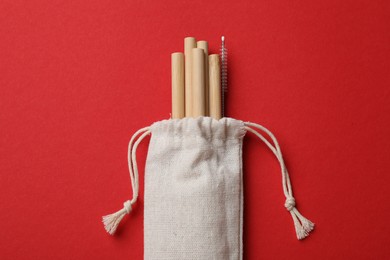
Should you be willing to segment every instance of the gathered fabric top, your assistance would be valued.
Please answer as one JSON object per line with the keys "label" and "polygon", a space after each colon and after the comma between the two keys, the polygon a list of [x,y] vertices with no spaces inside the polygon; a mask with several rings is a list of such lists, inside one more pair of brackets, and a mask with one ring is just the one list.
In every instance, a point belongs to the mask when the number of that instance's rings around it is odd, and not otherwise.
{"label": "gathered fabric top", "polygon": [[185,140],[193,138],[205,141],[218,140],[222,140],[241,139],[245,136],[246,132],[245,126],[243,121],[231,118],[222,118],[218,120],[210,117],[199,117],[195,118],[169,119],[156,122],[150,126],[150,130],[153,135],[167,138],[171,141],[180,140],[185,139]]}

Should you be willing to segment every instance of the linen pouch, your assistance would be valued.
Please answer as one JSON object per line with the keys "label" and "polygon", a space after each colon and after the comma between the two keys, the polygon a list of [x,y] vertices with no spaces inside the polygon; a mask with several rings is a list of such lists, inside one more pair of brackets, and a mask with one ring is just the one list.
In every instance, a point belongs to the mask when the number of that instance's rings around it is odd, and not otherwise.
{"label": "linen pouch", "polygon": [[[124,215],[129,213],[138,196],[139,181],[136,157],[136,150],[138,145],[146,135],[151,135],[145,170],[144,215],[144,259],[242,259],[243,201],[242,146],[244,136],[248,130],[260,138],[273,152],[281,165],[283,184],[283,190],[286,197],[285,206],[292,216],[296,230],[298,239],[305,238],[315,225],[305,218],[297,211],[292,193],[290,181],[282,156],[279,145],[271,132],[259,125],[230,118],[223,118],[218,120],[208,117],[197,118],[171,119],[157,122],[136,132],[130,141],[128,157],[130,175],[134,197],[124,203],[124,208],[113,214],[103,217],[103,222],[108,233],[113,234]],[[266,133],[272,142],[268,141],[262,133]]]}

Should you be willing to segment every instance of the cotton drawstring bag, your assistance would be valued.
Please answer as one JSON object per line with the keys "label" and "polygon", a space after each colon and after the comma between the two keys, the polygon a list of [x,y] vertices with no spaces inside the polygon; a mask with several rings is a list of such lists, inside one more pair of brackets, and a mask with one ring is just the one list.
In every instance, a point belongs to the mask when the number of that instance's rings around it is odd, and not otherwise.
{"label": "cotton drawstring bag", "polygon": [[139,144],[147,135],[151,135],[145,170],[144,213],[144,259],[233,259],[242,259],[243,251],[243,189],[242,150],[243,138],[247,132],[253,133],[265,143],[277,158],[281,166],[283,191],[286,198],[284,205],[292,217],[298,239],[303,239],[313,230],[314,224],[300,214],[296,208],[289,177],[278,142],[272,133],[260,125],[231,118],[214,119],[209,117],[171,119],[157,122],[136,132],[130,140],[128,152],[128,159],[133,198],[124,203],[124,207],[116,213],[102,217],[107,233],[113,234],[124,215],[129,214],[133,205],[137,200],[139,189],[139,178],[136,159],[136,150]]}

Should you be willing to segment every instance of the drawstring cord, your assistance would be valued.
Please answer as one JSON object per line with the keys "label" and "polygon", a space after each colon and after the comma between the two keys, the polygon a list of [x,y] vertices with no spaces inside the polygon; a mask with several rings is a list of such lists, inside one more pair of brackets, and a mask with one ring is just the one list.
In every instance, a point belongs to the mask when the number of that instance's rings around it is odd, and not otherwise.
{"label": "drawstring cord", "polygon": [[[270,150],[274,153],[280,164],[282,175],[282,184],[283,190],[286,200],[284,205],[291,215],[295,226],[297,237],[298,239],[302,239],[308,236],[310,232],[314,229],[314,223],[302,216],[296,208],[296,203],[293,195],[290,178],[282,156],[281,150],[276,138],[274,136],[269,130],[262,126],[251,122],[245,122],[245,129],[254,134],[265,143]],[[151,133],[150,129],[148,126],[137,131],[132,137],[129,143],[128,150],[128,164],[133,194],[132,199],[128,200],[123,203],[123,208],[112,214],[103,216],[102,220],[106,231],[113,236],[120,222],[126,214],[130,213],[132,209],[132,205],[136,203],[139,191],[139,177],[136,156],[136,151],[140,143],[145,137]],[[268,135],[272,141],[273,145],[261,134],[257,131],[255,129],[262,131]]]}
{"label": "drawstring cord", "polygon": [[[112,214],[108,215],[102,217],[102,222],[103,220],[105,230],[112,235],[114,234],[119,224],[125,215],[130,213],[132,209],[132,205],[137,201],[139,190],[139,177],[137,164],[136,157],[136,151],[140,142],[148,135],[150,134],[150,129],[148,126],[137,131],[132,137],[129,143],[128,148],[128,164],[133,194],[132,199],[128,200],[123,203],[124,207],[120,210]],[[137,136],[139,138],[136,140]]]}
{"label": "drawstring cord", "polygon": [[[286,200],[284,206],[290,213],[292,217],[294,224],[296,232],[297,238],[300,240],[308,236],[310,232],[314,229],[314,223],[302,216],[296,208],[296,203],[293,194],[289,175],[283,159],[280,147],[274,135],[269,130],[262,126],[254,123],[248,122],[244,123],[246,130],[254,134],[262,140],[269,148],[274,154],[278,160],[280,164],[282,175],[282,182],[283,190]],[[255,129],[261,130],[268,135],[273,142],[274,146],[261,134],[257,131]]]}

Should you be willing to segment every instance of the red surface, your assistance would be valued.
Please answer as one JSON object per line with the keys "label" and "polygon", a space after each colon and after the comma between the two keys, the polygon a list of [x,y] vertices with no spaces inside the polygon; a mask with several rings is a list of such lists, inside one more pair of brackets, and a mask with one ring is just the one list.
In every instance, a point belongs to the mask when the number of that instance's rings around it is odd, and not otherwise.
{"label": "red surface", "polygon": [[[244,259],[388,259],[390,255],[389,201],[390,163],[390,5],[388,1],[210,1],[40,1],[4,1],[0,2],[0,240],[0,259],[143,259],[143,191],[137,207],[119,228],[119,234],[113,237],[106,234],[101,223],[101,216],[117,210],[131,194],[126,158],[128,139],[138,129],[170,116],[170,52],[183,50],[183,37],[192,36],[210,41],[211,53],[219,49],[220,35],[226,35],[229,52],[229,87],[227,112],[229,116],[260,123],[271,129],[279,139],[289,168],[299,210],[318,225],[309,238],[301,242],[296,240],[291,218],[284,208],[280,174],[276,159],[255,137],[248,135],[244,142],[245,200]],[[148,140],[139,147],[139,167],[143,170]]]}

